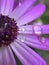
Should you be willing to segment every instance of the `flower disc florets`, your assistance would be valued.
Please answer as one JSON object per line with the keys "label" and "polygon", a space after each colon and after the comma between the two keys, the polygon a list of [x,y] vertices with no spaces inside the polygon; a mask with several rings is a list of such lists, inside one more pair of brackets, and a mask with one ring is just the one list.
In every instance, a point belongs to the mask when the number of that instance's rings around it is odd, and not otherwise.
{"label": "flower disc florets", "polygon": [[13,40],[17,37],[18,27],[16,21],[14,19],[7,17],[9,16],[0,15],[0,47],[3,45],[8,45],[13,41],[15,41]]}

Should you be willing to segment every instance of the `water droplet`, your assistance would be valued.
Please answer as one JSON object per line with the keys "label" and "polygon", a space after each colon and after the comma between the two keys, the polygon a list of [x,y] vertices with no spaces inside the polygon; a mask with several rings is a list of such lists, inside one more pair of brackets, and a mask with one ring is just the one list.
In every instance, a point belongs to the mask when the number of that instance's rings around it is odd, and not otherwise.
{"label": "water droplet", "polygon": [[40,26],[34,26],[34,33],[37,34],[41,34],[42,33],[41,28]]}
{"label": "water droplet", "polygon": [[19,6],[21,6],[21,2],[19,2]]}

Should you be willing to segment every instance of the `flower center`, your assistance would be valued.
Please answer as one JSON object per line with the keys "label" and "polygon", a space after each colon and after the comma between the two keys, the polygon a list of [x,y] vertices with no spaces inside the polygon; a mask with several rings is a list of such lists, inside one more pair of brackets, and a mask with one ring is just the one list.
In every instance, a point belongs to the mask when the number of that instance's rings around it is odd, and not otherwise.
{"label": "flower center", "polygon": [[15,20],[10,18],[7,16],[0,15],[0,47],[2,47],[4,45],[8,46],[12,41],[14,41],[15,38],[17,38],[18,28],[17,24]]}

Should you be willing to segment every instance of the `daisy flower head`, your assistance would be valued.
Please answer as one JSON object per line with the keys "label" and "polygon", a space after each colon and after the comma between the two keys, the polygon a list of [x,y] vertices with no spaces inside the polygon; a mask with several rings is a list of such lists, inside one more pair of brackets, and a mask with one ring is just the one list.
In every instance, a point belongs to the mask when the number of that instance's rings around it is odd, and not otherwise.
{"label": "daisy flower head", "polygon": [[20,61],[21,61],[22,65],[46,65],[46,63],[44,59],[40,56],[33,50],[29,47],[31,47],[36,48],[42,50],[49,50],[49,43],[48,45],[49,41],[49,38],[42,37],[41,35],[44,34],[49,34],[49,25],[37,25],[39,24],[34,25],[30,25],[26,24],[37,19],[38,18],[45,12],[46,8],[44,4],[43,3],[39,3],[35,5],[35,2],[36,4],[37,0],[15,0],[17,1],[13,0],[8,1],[10,0],[0,0],[0,65],[17,65],[17,63],[15,61],[14,56],[12,52],[13,51],[14,53]]}

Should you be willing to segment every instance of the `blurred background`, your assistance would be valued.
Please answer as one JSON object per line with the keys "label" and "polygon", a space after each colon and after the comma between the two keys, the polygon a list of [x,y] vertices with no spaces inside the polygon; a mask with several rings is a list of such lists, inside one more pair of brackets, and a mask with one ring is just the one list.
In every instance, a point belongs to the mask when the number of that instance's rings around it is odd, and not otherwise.
{"label": "blurred background", "polygon": [[[43,24],[49,24],[49,0],[38,0],[40,1],[44,3],[45,3],[46,7],[46,11],[45,12],[40,18],[42,20]],[[45,51],[34,49],[34,50],[46,60],[47,64],[48,65],[49,65],[49,51]],[[16,61],[18,65],[23,65],[21,63],[15,55],[15,57]],[[49,35],[45,35],[43,36],[49,37]]]}

